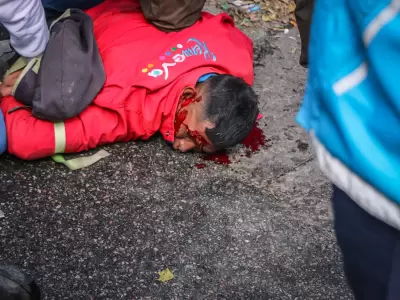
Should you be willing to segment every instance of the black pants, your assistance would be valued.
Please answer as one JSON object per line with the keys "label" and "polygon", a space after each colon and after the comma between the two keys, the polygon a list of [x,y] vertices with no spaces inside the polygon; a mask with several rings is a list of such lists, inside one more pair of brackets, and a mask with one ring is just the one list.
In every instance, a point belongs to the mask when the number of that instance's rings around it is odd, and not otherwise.
{"label": "black pants", "polygon": [[334,186],[333,199],[333,205],[335,217],[335,228],[338,242],[343,255],[345,274],[357,300],[400,300],[400,231],[373,217],[362,209],[341,190]]}
{"label": "black pants", "polygon": [[295,14],[296,20],[298,27],[300,35],[301,41],[301,49],[300,64],[307,67],[308,61],[308,48],[310,33],[311,22],[314,4],[314,0],[295,0],[296,5]]}

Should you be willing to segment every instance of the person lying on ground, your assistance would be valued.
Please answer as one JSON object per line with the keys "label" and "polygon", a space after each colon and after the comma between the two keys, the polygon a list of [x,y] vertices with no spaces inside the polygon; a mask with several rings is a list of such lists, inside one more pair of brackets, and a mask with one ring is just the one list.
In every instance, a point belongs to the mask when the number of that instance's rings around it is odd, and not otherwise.
{"label": "person lying on ground", "polygon": [[203,12],[200,19],[192,26],[178,32],[164,33],[146,21],[137,1],[121,1],[107,1],[87,11],[94,21],[94,33],[103,62],[106,75],[105,85],[92,104],[76,117],[55,123],[33,117],[29,109],[18,109],[22,105],[12,96],[1,99],[0,107],[5,114],[10,153],[24,159],[35,159],[52,155],[56,153],[72,153],[79,152],[105,144],[138,140],[146,140],[159,131],[167,142],[171,143],[174,149],[184,152],[192,150],[207,152],[213,152],[236,145],[246,137],[254,126],[258,113],[258,99],[252,88],[253,78],[252,41],[235,26],[231,17],[226,14],[221,14],[216,16]]}

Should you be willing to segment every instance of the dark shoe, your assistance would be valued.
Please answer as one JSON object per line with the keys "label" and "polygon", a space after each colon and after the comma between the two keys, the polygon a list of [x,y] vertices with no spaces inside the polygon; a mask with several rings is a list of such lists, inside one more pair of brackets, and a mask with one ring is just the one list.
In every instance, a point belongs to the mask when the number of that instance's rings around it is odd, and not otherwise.
{"label": "dark shoe", "polygon": [[2,81],[3,77],[6,72],[14,63],[18,58],[19,56],[10,45],[9,34],[5,27],[0,24],[0,81]]}
{"label": "dark shoe", "polygon": [[19,269],[13,266],[0,266],[0,300],[40,300],[40,290],[32,277],[24,273]]}

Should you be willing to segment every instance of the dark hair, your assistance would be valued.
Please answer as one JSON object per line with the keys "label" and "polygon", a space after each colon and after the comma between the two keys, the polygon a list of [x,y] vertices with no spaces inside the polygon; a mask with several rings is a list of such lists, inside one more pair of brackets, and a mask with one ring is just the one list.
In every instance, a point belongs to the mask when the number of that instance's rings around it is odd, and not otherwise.
{"label": "dark hair", "polygon": [[205,83],[206,87],[205,93],[205,112],[204,119],[210,121],[215,124],[215,128],[206,129],[206,135],[212,143],[216,150],[220,150],[234,146],[244,140],[248,135],[254,126],[258,115],[258,97],[250,86],[242,79],[229,75],[218,75],[209,78]]}

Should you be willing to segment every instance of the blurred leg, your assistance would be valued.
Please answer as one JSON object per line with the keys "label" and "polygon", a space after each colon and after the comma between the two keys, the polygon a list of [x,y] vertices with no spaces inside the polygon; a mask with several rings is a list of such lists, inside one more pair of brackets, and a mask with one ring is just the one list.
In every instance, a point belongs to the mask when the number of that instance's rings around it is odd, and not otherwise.
{"label": "blurred leg", "polygon": [[335,219],[335,227],[337,239],[343,255],[344,266],[345,274],[357,300],[391,300],[400,299],[400,231],[373,217],[358,206],[346,193],[335,187],[333,195],[333,204]]}
{"label": "blurred leg", "polygon": [[295,0],[296,5],[295,14],[296,20],[298,27],[301,39],[301,45],[302,43],[301,49],[300,64],[304,66],[308,66],[308,46],[310,33],[311,21],[313,10],[314,4],[314,0]]}

